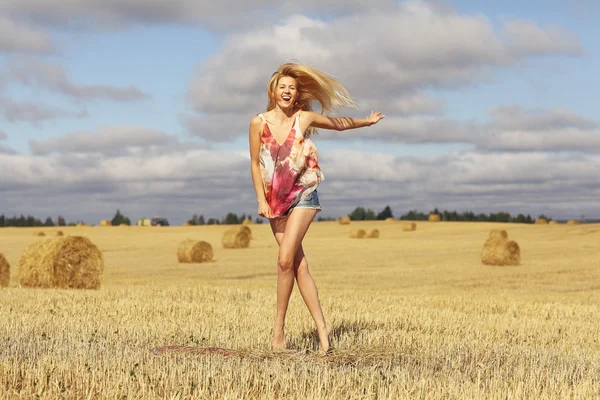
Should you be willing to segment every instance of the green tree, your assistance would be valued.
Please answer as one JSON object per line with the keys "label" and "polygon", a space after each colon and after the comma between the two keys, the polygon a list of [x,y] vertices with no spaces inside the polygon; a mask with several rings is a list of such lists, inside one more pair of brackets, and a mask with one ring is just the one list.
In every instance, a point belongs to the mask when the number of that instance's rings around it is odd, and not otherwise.
{"label": "green tree", "polygon": [[393,214],[391,209],[389,205],[388,205],[377,215],[376,219],[379,220],[384,220],[388,218],[393,218]]}
{"label": "green tree", "polygon": [[241,222],[238,217],[235,213],[230,212],[224,217],[223,222],[223,224],[240,224]]}
{"label": "green tree", "polygon": [[377,218],[377,217],[374,211],[370,209],[367,209],[365,213],[364,221],[365,220],[376,220]]}
{"label": "green tree", "polygon": [[51,217],[47,217],[44,223],[44,226],[51,227],[55,226],[55,225]]}
{"label": "green tree", "polygon": [[67,225],[65,220],[62,216],[58,216],[57,221],[57,225],[60,226],[65,226]]}
{"label": "green tree", "polygon": [[366,211],[363,207],[357,207],[348,215],[350,219],[356,221],[363,220],[365,219]]}

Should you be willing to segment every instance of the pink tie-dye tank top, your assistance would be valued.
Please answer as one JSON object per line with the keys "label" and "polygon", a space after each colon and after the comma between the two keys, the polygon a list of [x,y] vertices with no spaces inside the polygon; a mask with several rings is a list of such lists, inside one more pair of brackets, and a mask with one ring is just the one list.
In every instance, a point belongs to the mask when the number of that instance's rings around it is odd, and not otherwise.
{"label": "pink tie-dye tank top", "polygon": [[261,138],[260,156],[260,164],[265,195],[267,202],[270,206],[273,218],[283,215],[286,211],[303,197],[313,192],[324,178],[323,174],[318,164],[318,155],[317,150],[313,142],[304,136],[300,129],[300,112],[295,119],[290,132],[284,142],[279,144],[271,133],[267,122],[262,114],[258,114],[263,122],[263,130]]}

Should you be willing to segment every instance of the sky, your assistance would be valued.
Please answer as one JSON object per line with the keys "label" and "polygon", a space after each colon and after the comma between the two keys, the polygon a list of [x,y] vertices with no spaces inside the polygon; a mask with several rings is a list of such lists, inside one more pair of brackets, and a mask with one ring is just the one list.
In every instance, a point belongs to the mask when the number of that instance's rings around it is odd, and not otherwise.
{"label": "sky", "polygon": [[0,215],[64,216],[67,220],[94,224],[113,217],[117,209],[133,220],[154,216],[166,216],[173,225],[185,222],[194,214],[220,218],[229,212],[257,215],[257,202],[251,179],[248,140],[249,120],[266,108],[268,79],[282,62],[295,61],[321,69],[342,82],[358,105],[358,109],[339,109],[334,116],[366,117],[373,110],[382,111],[387,117],[375,126],[345,131],[320,130],[314,138],[325,179],[318,188],[323,217],[340,217],[360,206],[379,212],[388,204],[397,217],[411,210],[429,212],[434,208],[459,211],[524,213],[563,219],[600,217],[600,124],[597,95],[600,91],[599,3],[591,0],[472,1],[314,0],[297,1],[80,0],[3,0],[0,4]]}

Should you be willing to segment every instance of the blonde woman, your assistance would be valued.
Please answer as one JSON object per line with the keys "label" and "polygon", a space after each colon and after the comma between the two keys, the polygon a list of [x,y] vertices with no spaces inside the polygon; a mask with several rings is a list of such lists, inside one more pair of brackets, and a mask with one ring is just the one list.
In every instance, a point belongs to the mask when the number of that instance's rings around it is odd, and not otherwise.
{"label": "blonde woman", "polygon": [[[385,117],[379,112],[373,112],[366,119],[336,118],[324,116],[339,107],[357,107],[345,88],[329,75],[311,67],[294,63],[284,63],[272,74],[267,87],[269,101],[266,113],[256,115],[250,122],[249,135],[251,162],[251,172],[258,203],[258,214],[269,219],[275,239],[279,245],[277,291],[277,310],[272,339],[272,349],[285,349],[284,329],[286,312],[293,287],[296,279],[302,296],[316,324],[320,343],[320,353],[327,354],[329,350],[329,336],[331,329],[324,318],[315,283],[309,272],[307,260],[302,245],[302,241],[317,212],[321,210],[316,189],[324,177],[319,166],[317,150],[310,138],[317,128],[341,131],[373,125]],[[319,101],[323,114],[312,112],[312,101]]]}

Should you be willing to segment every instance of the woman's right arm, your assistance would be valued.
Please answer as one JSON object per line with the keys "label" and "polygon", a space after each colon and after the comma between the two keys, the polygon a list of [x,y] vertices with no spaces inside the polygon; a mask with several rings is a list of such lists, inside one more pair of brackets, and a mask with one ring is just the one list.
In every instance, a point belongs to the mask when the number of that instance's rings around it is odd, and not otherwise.
{"label": "woman's right arm", "polygon": [[260,159],[259,155],[260,151],[262,130],[263,128],[262,121],[259,116],[256,116],[251,119],[249,130],[249,140],[251,164],[251,174],[256,194],[258,205],[258,214],[266,218],[271,218],[271,210],[266,200],[265,196],[260,167]]}

